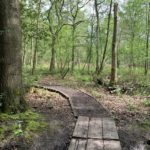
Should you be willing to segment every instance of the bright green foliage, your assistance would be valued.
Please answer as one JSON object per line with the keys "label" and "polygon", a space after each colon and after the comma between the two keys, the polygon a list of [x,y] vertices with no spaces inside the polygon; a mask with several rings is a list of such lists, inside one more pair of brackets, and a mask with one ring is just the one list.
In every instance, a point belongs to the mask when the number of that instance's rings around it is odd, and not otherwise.
{"label": "bright green foliage", "polygon": [[[96,19],[95,12],[92,1],[84,5],[84,1],[77,0],[73,1],[64,0],[64,4],[58,2],[60,0],[52,1],[51,2],[56,3],[55,8],[51,6],[50,1],[44,0],[41,6],[41,12],[39,18],[38,47],[37,56],[37,70],[35,72],[35,76],[28,78],[27,84],[39,79],[43,71],[47,74],[49,70],[50,63],[52,55],[51,51],[53,43],[52,40],[57,35],[53,32],[60,28],[59,32],[56,39],[54,48],[56,53],[55,56],[55,69],[52,74],[59,74],[62,78],[70,72],[71,72],[72,56],[72,47],[74,43],[75,59],[75,64],[74,71],[76,77],[83,81],[91,81],[95,73],[96,53]],[[150,13],[148,10],[149,1],[135,0],[130,0],[126,2],[120,0],[119,3],[117,47],[118,63],[118,83],[126,82],[129,83],[135,83],[140,85],[149,86],[150,82],[149,78],[144,73],[146,60],[150,60],[150,55],[146,56],[146,38],[148,30],[148,14]],[[21,7],[22,28],[23,36],[24,60],[25,76],[27,78],[31,71],[30,70],[32,65],[33,53],[35,43],[36,27],[37,7],[39,0],[22,0]],[[99,65],[103,57],[103,53],[106,40],[107,30],[108,16],[110,0],[105,1],[97,0],[100,4],[99,7],[100,33],[99,42],[100,46],[99,51]],[[113,13],[112,11],[110,23],[110,29],[106,54],[106,58],[104,60],[104,68],[99,77],[106,81],[110,80],[111,52],[112,45],[113,17]],[[83,7],[77,11],[76,22],[80,23],[76,25],[76,29],[74,34],[74,38],[72,37],[73,23],[73,16],[75,14],[78,7]],[[49,9],[52,9],[50,15],[48,16]],[[81,74],[88,74],[89,78]],[[60,8],[60,4],[62,4],[62,8]],[[48,17],[50,18],[50,22],[48,21]],[[141,88],[143,94],[145,93]],[[38,71],[41,70],[40,73]]]}

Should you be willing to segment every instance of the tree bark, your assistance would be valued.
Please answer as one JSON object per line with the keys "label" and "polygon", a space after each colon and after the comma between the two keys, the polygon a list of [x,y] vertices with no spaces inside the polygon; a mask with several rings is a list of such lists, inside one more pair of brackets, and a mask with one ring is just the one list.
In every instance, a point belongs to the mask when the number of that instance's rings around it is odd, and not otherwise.
{"label": "tree bark", "polygon": [[107,31],[105,46],[104,45],[104,50],[101,63],[100,66],[99,72],[98,73],[100,74],[102,72],[105,58],[106,57],[106,53],[107,49],[109,36],[110,30],[110,26],[111,16],[112,6],[113,0],[111,0],[110,5],[110,7],[108,17]]}
{"label": "tree bark", "polygon": [[37,14],[37,18],[36,27],[36,33],[35,46],[33,57],[33,62],[32,65],[33,63],[32,70],[32,74],[33,76],[36,67],[37,59],[37,55],[38,45],[38,41],[39,27],[39,21],[41,6],[41,0],[39,0],[38,6],[37,10],[38,8],[37,12],[38,10]]}
{"label": "tree bark", "polygon": [[147,31],[146,35],[147,33],[146,38],[146,49],[145,58],[146,56],[145,61],[145,75],[149,74],[148,73],[149,61],[148,56],[149,58],[149,44],[150,30],[150,2],[148,5],[147,15],[146,20],[147,27]]}
{"label": "tree bark", "polygon": [[115,3],[114,6],[114,28],[113,33],[112,48],[112,60],[111,75],[110,84],[113,85],[116,83],[117,79],[117,50],[116,46],[117,40],[117,25],[118,11],[118,3]]}
{"label": "tree bark", "polygon": [[19,0],[1,0],[0,5],[0,57],[0,111],[3,112],[12,113],[16,113],[22,111],[26,109],[26,104],[23,97],[22,76],[22,66],[21,45],[21,38],[20,19],[19,4]]}
{"label": "tree bark", "polygon": [[131,54],[130,59],[130,69],[133,70],[134,66],[135,68],[134,55],[134,46],[135,36],[134,31],[131,36],[131,51],[130,56]]}
{"label": "tree bark", "polygon": [[52,38],[52,43],[51,47],[52,45],[51,52],[52,56],[51,54],[50,68],[49,70],[51,71],[49,72],[53,72],[55,69],[55,62],[56,52],[55,48],[56,40],[55,34]]}
{"label": "tree bark", "polygon": [[95,5],[94,3],[95,7],[95,10],[97,22],[96,31],[96,73],[98,73],[99,69],[99,40],[100,42],[99,37],[100,27],[100,23],[99,18],[100,20],[99,15],[98,8],[98,4],[97,0],[95,0]]}
{"label": "tree bark", "polygon": [[[72,61],[71,66],[71,73],[73,73],[75,64],[75,29],[76,31],[75,23],[73,23],[72,30],[72,59],[71,63]],[[74,22],[75,22],[75,21],[74,20]]]}
{"label": "tree bark", "polygon": [[27,46],[26,42],[26,38],[24,38],[23,42],[24,40],[23,45],[23,55],[22,59],[23,65],[26,65],[26,60],[25,62],[26,58],[26,44]]}

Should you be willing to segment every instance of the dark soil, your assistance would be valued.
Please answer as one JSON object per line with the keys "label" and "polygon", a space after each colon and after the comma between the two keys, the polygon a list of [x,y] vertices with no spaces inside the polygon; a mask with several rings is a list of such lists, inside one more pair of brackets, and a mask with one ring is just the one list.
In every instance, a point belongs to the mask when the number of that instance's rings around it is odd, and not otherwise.
{"label": "dark soil", "polygon": [[75,124],[75,119],[73,115],[72,111],[67,99],[63,98],[61,95],[41,89],[34,88],[27,94],[26,99],[29,104],[34,111],[41,114],[42,115],[44,120],[48,125],[42,133],[37,133],[37,135],[33,137],[33,139],[27,142],[26,139],[22,139],[21,137],[18,137],[17,141],[12,141],[10,142],[2,148],[0,148],[2,150],[67,150],[70,142],[73,131]]}
{"label": "dark soil", "polygon": [[[44,97],[44,93],[40,96],[37,91],[39,90],[35,90],[36,92],[32,93],[34,94],[29,95],[29,102],[32,107],[37,107],[35,110],[40,113],[44,116],[46,121],[48,124],[48,128],[38,137],[33,140],[32,144],[29,149],[30,150],[66,150],[70,141],[75,124],[74,115],[73,117],[72,111],[68,102],[68,100],[67,100],[58,94],[47,91],[48,92],[45,93],[49,95],[45,96]],[[41,90],[39,91],[43,91],[45,90]]]}

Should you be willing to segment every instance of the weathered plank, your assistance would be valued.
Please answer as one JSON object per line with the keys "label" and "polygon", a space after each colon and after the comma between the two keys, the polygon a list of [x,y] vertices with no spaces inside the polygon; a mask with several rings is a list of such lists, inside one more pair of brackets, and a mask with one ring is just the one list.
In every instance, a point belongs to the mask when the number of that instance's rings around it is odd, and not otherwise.
{"label": "weathered plank", "polygon": [[85,150],[86,148],[86,144],[87,140],[79,139],[72,139],[68,150]]}
{"label": "weathered plank", "polygon": [[88,139],[87,145],[87,149],[85,150],[103,150],[104,145],[103,147],[103,141],[101,140],[92,139]]}
{"label": "weathered plank", "polygon": [[116,127],[115,122],[110,118],[103,118],[103,139],[108,139],[112,140],[110,139],[115,140],[119,140],[119,139]]}
{"label": "weathered plank", "polygon": [[89,125],[88,138],[94,139],[94,138],[98,139],[102,139],[102,119],[100,118],[91,118],[90,123],[89,121]]}
{"label": "weathered plank", "polygon": [[77,121],[73,135],[73,137],[83,138],[87,138],[88,132],[89,117],[87,117],[79,116]]}
{"label": "weathered plank", "polygon": [[76,139],[72,139],[70,143],[69,149],[67,150],[77,150],[78,145],[78,141]]}
{"label": "weathered plank", "polygon": [[78,146],[77,150],[86,150],[86,144],[87,140],[79,140],[78,145]]}
{"label": "weathered plank", "polygon": [[104,141],[104,150],[121,150],[121,145],[119,141]]}

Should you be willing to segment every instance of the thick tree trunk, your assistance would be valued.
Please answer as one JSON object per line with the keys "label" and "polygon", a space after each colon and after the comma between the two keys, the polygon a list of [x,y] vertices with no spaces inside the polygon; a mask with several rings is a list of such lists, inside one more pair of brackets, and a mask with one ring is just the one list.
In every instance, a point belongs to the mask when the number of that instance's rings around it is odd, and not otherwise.
{"label": "thick tree trunk", "polygon": [[21,45],[21,31],[20,26],[19,5],[19,0],[1,0],[0,5],[0,57],[0,111],[3,112],[12,113],[16,113],[25,110],[26,106],[26,104],[23,98],[22,77],[22,66]]}
{"label": "thick tree trunk", "polygon": [[110,84],[113,85],[116,83],[117,79],[117,50],[116,46],[117,40],[117,24],[118,10],[118,3],[115,3],[114,6],[114,29],[113,33],[112,48],[112,60],[111,75]]}

